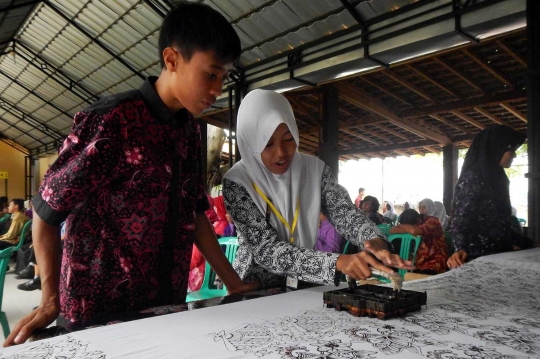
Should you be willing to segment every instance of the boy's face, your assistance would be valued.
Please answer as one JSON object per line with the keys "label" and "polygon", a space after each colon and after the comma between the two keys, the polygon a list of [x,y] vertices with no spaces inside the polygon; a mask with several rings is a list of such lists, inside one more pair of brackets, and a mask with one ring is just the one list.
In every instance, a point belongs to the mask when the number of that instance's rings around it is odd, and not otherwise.
{"label": "boy's face", "polygon": [[179,109],[184,107],[190,112],[195,115],[199,114],[211,106],[222,93],[222,86],[224,81],[228,76],[233,67],[232,63],[223,63],[218,60],[213,51],[195,51],[190,61],[184,60],[183,56],[178,51],[171,47],[164,49],[164,58],[167,70],[171,76],[171,80],[169,89],[173,101],[177,101],[179,105]]}
{"label": "boy's face", "polygon": [[13,201],[11,201],[8,206],[8,212],[11,214],[15,214],[19,210],[19,206]]}

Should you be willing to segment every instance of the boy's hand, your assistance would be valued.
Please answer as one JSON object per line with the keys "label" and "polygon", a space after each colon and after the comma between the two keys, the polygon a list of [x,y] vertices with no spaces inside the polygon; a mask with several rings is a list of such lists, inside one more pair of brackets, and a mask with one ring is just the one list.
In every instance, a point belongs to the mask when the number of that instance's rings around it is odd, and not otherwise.
{"label": "boy's hand", "polygon": [[253,281],[255,282],[244,282],[239,286],[235,288],[228,288],[228,295],[241,293],[246,292],[259,290],[260,286],[259,282]]}
{"label": "boy's hand", "polygon": [[34,330],[44,328],[56,320],[60,311],[58,306],[54,301],[47,304],[42,304],[18,322],[2,345],[6,347],[23,343],[31,336]]}

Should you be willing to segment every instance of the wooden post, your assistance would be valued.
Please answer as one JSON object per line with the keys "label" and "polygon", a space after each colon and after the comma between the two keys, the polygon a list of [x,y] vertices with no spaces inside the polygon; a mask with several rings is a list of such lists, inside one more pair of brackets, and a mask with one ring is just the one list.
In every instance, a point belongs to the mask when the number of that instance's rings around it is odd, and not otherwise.
{"label": "wooden post", "polygon": [[339,170],[339,157],[338,153],[339,131],[339,92],[334,88],[330,86],[326,86],[322,92],[321,96],[320,111],[320,120],[321,124],[319,138],[319,158],[325,162],[330,167],[336,178],[338,178]]}
{"label": "wooden post", "polygon": [[528,228],[527,235],[538,243],[540,240],[540,45],[540,3],[538,0],[527,0],[527,111],[527,115],[528,125],[527,130],[528,158],[529,162],[528,166],[529,172],[527,176],[529,184],[528,189],[528,219],[527,224]]}
{"label": "wooden post", "polygon": [[457,175],[458,171],[458,148],[451,144],[443,147],[443,203],[448,214],[451,212],[451,207],[453,199],[454,191],[454,187],[457,181],[458,177]]}

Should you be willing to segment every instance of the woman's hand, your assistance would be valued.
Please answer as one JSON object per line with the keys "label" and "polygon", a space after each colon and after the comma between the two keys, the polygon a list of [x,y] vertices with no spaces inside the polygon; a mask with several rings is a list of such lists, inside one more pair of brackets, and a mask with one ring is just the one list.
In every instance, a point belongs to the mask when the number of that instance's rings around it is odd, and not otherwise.
{"label": "woman's hand", "polygon": [[468,253],[464,250],[460,250],[456,252],[447,260],[447,266],[452,269],[456,268],[464,264],[468,257]]}
{"label": "woman's hand", "polygon": [[[364,249],[374,255],[378,259],[388,266],[396,267],[402,269],[411,270],[415,268],[411,261],[407,261],[401,258],[399,255],[390,253],[387,248],[387,242],[379,238],[369,240],[364,243]],[[393,273],[393,271],[390,272],[386,271],[388,273]]]}

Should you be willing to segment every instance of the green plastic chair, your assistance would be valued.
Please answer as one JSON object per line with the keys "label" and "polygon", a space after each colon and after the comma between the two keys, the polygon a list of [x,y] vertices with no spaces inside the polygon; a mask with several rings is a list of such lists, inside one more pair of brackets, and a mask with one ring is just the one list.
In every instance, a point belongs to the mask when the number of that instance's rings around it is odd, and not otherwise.
{"label": "green plastic chair", "polygon": [[390,228],[393,227],[389,224],[385,223],[386,224],[382,224],[378,225],[378,227],[381,231],[382,233],[388,237],[390,234]]}
{"label": "green plastic chair", "polygon": [[0,252],[0,319],[5,339],[10,334],[10,330],[6,314],[1,310],[2,306],[3,295],[5,278],[10,257],[15,247],[8,247]]}
{"label": "green plastic chair", "polygon": [[527,222],[524,218],[518,218],[518,220],[522,226],[525,226]]}
{"label": "green plastic chair", "polygon": [[11,214],[7,213],[9,214],[5,214],[0,217],[0,225],[4,223],[10,218]]}
{"label": "green plastic chair", "polygon": [[[217,288],[215,284],[216,274],[207,261],[205,268],[205,273],[202,285],[199,291],[188,293],[186,297],[186,302],[188,302],[225,296],[227,295],[227,287],[223,284],[222,288]],[[225,256],[231,264],[235,259],[238,248],[238,241],[237,237],[224,237],[218,239],[219,245],[223,248]]]}
{"label": "green plastic chair", "polygon": [[19,237],[19,241],[17,245],[15,247],[14,245],[13,251],[18,251],[20,248],[25,242],[31,230],[32,226],[32,220],[29,220],[29,221],[25,223],[21,231],[21,233]]}
{"label": "green plastic chair", "polygon": [[[414,264],[416,260],[416,256],[419,245],[421,242],[421,236],[415,236],[411,234],[407,233],[398,233],[394,234],[390,234],[387,239],[392,242],[400,238],[401,243],[399,256],[405,260],[409,260],[412,256],[412,263]],[[398,273],[404,278],[406,271],[405,269],[398,269]],[[413,248],[411,253],[411,242],[414,242]]]}

